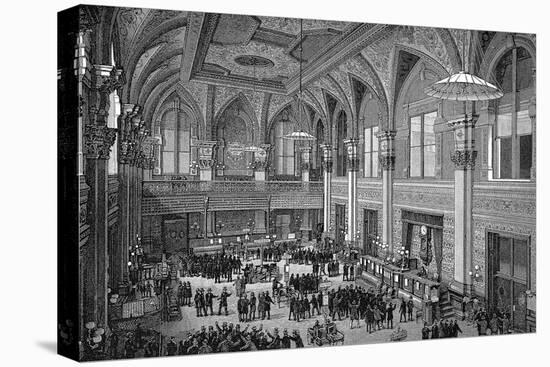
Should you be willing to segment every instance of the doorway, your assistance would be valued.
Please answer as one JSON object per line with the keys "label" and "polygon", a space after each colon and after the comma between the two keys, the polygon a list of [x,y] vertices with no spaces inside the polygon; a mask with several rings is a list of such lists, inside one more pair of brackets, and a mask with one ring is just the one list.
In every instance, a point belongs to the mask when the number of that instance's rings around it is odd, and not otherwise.
{"label": "doorway", "polygon": [[513,329],[519,331],[527,331],[527,299],[526,292],[529,287],[529,266],[530,242],[528,237],[501,233],[488,232],[488,298],[490,311],[509,315]]}
{"label": "doorway", "polygon": [[378,211],[369,209],[364,209],[363,236],[363,251],[368,255],[372,256],[376,256],[377,252],[376,246],[374,243],[378,234]]}
{"label": "doorway", "polygon": [[345,224],[346,214],[346,206],[341,204],[335,204],[335,235],[336,245],[340,245],[344,244],[345,240],[345,236],[346,228]]}

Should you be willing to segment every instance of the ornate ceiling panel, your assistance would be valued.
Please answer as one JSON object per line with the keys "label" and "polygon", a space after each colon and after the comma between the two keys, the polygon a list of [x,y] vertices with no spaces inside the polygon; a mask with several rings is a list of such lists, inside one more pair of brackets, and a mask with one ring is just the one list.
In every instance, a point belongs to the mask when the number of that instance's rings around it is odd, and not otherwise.
{"label": "ornate ceiling panel", "polygon": [[[265,17],[264,17],[258,17],[261,22],[261,27],[267,29],[276,31],[280,31],[291,34],[298,35],[300,30],[300,20],[296,18]],[[342,31],[351,24],[351,22],[333,21],[325,20],[303,19],[303,31],[331,28],[337,30]]]}
{"label": "ornate ceiling panel", "polygon": [[[207,14],[202,19],[198,18],[189,33],[196,41],[189,40],[189,44],[197,44],[197,50],[192,63],[193,72],[189,78],[236,87],[243,83],[256,86],[270,92],[287,93],[285,82],[292,76],[296,76],[299,70],[300,48],[303,64],[310,62],[318,57],[337,42],[348,28],[356,26],[356,23],[304,19],[303,24],[303,35],[300,39],[300,20],[288,18],[258,17],[243,15],[213,15]],[[186,68],[192,62],[186,58]]]}
{"label": "ornate ceiling panel", "polygon": [[[250,41],[245,45],[239,44],[225,45],[211,44],[208,49],[205,62],[223,67],[228,70],[230,74],[259,79],[286,79],[289,75],[298,71],[299,63],[287,53],[283,48],[257,41]],[[239,64],[236,60],[238,56],[250,55],[259,56],[272,62],[274,66],[252,65],[248,66]]]}

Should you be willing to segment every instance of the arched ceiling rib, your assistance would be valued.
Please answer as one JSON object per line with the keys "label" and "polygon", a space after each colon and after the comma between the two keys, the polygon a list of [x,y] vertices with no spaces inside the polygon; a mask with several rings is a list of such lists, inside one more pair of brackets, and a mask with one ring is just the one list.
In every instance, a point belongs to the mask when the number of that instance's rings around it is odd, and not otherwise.
{"label": "arched ceiling rib", "polygon": [[[293,98],[298,89],[299,49],[302,45],[303,83],[303,99],[324,119],[330,123],[331,113],[326,101],[327,92],[346,112],[348,118],[355,121],[361,101],[357,100],[353,79],[371,88],[384,106],[383,114],[387,116],[391,103],[389,96],[395,92],[394,63],[396,50],[410,48],[434,60],[449,73],[462,69],[461,53],[464,31],[431,28],[314,20],[303,20],[304,32],[300,40],[298,19],[264,17],[126,8],[117,8],[117,10],[101,16],[112,25],[104,25],[101,37],[103,54],[111,39],[118,37],[117,53],[127,78],[121,98],[123,103],[137,103],[155,109],[160,91],[178,84],[188,90],[206,117],[207,84],[212,85],[212,115],[216,115],[221,107],[236,93],[243,93],[251,104],[255,119],[260,124],[267,123],[281,106]],[[182,67],[189,67],[189,80],[182,79]],[[470,52],[470,47],[464,47],[466,53]],[[188,48],[194,42],[196,47]]]}

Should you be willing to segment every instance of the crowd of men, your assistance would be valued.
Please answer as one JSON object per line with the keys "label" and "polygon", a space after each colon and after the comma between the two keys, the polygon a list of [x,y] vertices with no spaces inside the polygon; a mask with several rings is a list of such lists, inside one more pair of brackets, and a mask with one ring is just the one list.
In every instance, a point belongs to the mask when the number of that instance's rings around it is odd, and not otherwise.
{"label": "crowd of men", "polygon": [[462,331],[458,324],[457,320],[450,319],[452,320],[434,320],[433,324],[430,327],[427,322],[424,323],[424,327],[422,329],[422,339],[433,339],[453,337],[458,337],[458,334],[463,332]]}
{"label": "crowd of men", "polygon": [[304,345],[299,330],[294,330],[290,334],[286,328],[280,335],[278,328],[274,328],[272,333],[268,330],[264,330],[262,324],[258,327],[254,326],[249,330],[249,324],[242,330],[239,324],[234,325],[231,323],[224,322],[221,326],[216,321],[214,326],[210,325],[207,330],[206,326],[202,326],[200,330],[193,333],[189,332],[186,339],[178,341],[172,336],[168,341],[166,347],[166,352],[168,356],[179,355],[186,355],[210,353],[279,349],[290,349],[294,345],[295,348],[302,348]]}
{"label": "crowd of men", "polygon": [[329,251],[325,250],[319,250],[311,248],[297,248],[288,252],[291,257],[290,263],[311,265],[316,264],[325,264],[331,262],[333,259],[333,253]]}
{"label": "crowd of men", "polygon": [[241,273],[242,263],[239,256],[222,253],[215,253],[217,254],[190,255],[182,259],[182,264],[181,268],[182,276],[201,276],[210,279],[214,279],[215,283],[221,283],[222,279],[226,281],[231,282],[233,278],[233,274]]}
{"label": "crowd of men", "polygon": [[[198,317],[209,316],[207,311],[210,311],[210,316],[214,315],[213,305],[214,299],[218,298],[218,310],[217,314],[221,315],[223,310],[225,315],[228,315],[227,302],[228,297],[232,294],[225,286],[222,291],[219,295],[214,295],[211,288],[210,288],[205,292],[203,288],[197,288],[194,298],[194,304],[196,311],[196,316]],[[189,290],[190,292],[190,285]]]}
{"label": "crowd of men", "polygon": [[491,317],[489,317],[487,312],[484,308],[480,308],[474,315],[474,320],[476,324],[478,332],[478,335],[482,336],[486,335],[509,334],[511,331],[511,323],[510,316],[507,312],[503,312],[499,310],[493,312]]}
{"label": "crowd of men", "polygon": [[271,304],[275,303],[267,290],[263,292],[258,292],[258,297],[255,296],[254,292],[250,292],[250,295],[247,295],[246,292],[240,295],[237,304],[237,309],[239,316],[239,322],[248,322],[256,320],[256,312],[258,312],[258,319],[262,320],[271,318]]}
{"label": "crowd of men", "polygon": [[289,280],[289,286],[300,293],[305,294],[316,292],[318,292],[319,288],[322,278],[314,273],[302,274],[297,274],[291,273]]}
{"label": "crowd of men", "polygon": [[360,320],[365,320],[366,330],[369,333],[386,328],[393,329],[394,325],[394,311],[399,307],[400,322],[407,322],[413,320],[413,315],[414,305],[412,299],[397,299],[395,289],[381,285],[378,289],[371,288],[367,289],[359,286],[349,285],[328,291],[328,300],[327,304],[330,317],[335,320],[341,320],[349,318],[350,322],[350,328],[354,328],[355,325],[360,326]]}

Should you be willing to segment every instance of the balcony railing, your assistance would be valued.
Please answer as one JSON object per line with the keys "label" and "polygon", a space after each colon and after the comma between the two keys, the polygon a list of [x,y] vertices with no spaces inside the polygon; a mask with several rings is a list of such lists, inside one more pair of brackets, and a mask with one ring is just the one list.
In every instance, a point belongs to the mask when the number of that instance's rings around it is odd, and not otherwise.
{"label": "balcony railing", "polygon": [[183,194],[188,193],[248,193],[252,192],[263,193],[279,193],[298,192],[320,194],[323,192],[323,182],[281,181],[206,181],[152,180],[143,182],[143,196],[166,196]]}

